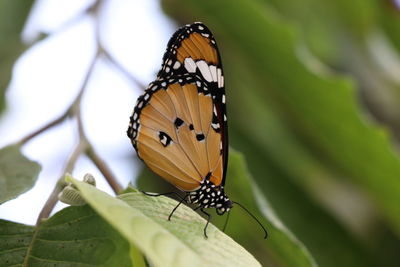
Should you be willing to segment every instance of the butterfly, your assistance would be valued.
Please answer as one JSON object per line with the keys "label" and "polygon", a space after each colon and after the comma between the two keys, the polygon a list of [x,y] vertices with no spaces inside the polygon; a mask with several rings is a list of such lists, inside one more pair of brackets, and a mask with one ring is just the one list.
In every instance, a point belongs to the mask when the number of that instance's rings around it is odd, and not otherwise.
{"label": "butterfly", "polygon": [[220,54],[215,40],[210,30],[203,23],[198,22],[186,25],[175,32],[169,41],[156,80],[152,82],[138,99],[129,123],[127,133],[140,159],[154,172],[186,194],[170,215],[169,220],[178,206],[183,202],[194,204],[202,212],[209,217],[203,234],[207,237],[206,230],[212,216],[203,209],[208,208],[215,208],[218,215],[222,215],[230,210],[235,202],[231,201],[225,192],[224,187],[226,179],[228,156],[228,131],[224,82],[224,77]]}

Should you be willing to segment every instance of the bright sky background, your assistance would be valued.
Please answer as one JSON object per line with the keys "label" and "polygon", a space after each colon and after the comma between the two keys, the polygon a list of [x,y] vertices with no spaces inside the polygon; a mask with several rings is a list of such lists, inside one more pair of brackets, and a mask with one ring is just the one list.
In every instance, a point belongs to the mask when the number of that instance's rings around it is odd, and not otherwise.
{"label": "bright sky background", "polygon": [[[19,58],[14,67],[13,77],[6,96],[8,108],[0,119],[0,148],[20,139],[63,113],[77,95],[95,50],[93,19],[87,16],[68,24],[83,8],[92,2],[88,0],[38,0],[29,19],[22,37],[28,42],[36,38],[41,31],[51,35],[29,49]],[[124,186],[137,175],[137,162],[135,153],[126,134],[129,118],[140,91],[124,76],[106,62],[101,60],[96,66],[94,73],[83,98],[82,107],[83,123],[89,139],[98,153],[108,164]],[[114,57],[131,73],[146,85],[152,81],[161,64],[161,60],[168,40],[177,27],[163,13],[157,0],[108,0],[101,14],[101,35],[105,45]],[[34,188],[19,197],[0,206],[0,218],[28,224],[34,224],[40,211],[51,192],[78,140],[77,128],[74,122],[69,120],[26,143],[22,152],[29,158],[42,164],[42,170]],[[80,179],[88,172],[95,176],[98,188],[112,194],[110,188],[96,168],[86,157],[80,157],[73,173],[74,177]],[[57,203],[56,212],[66,205]]]}

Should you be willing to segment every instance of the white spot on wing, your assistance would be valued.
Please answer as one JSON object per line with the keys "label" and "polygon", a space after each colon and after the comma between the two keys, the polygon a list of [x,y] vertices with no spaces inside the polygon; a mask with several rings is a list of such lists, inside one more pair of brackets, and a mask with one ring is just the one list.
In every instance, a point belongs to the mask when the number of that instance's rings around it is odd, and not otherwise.
{"label": "white spot on wing", "polygon": [[222,75],[222,72],[220,68],[218,68],[217,71],[217,75],[218,87],[220,87],[220,88],[224,86],[221,86],[221,82],[222,78],[221,79]]}
{"label": "white spot on wing", "polygon": [[193,60],[192,58],[186,58],[184,62],[184,65],[187,71],[191,73],[197,72],[196,71],[196,64]]}
{"label": "white spot on wing", "polygon": [[166,146],[166,143],[167,141],[165,137],[164,137],[160,140],[163,145]]}
{"label": "white spot on wing", "polygon": [[212,76],[210,71],[210,67],[209,66],[205,61],[201,60],[202,61],[198,61],[196,64],[199,68],[203,77],[204,77],[206,81],[211,82],[212,80]]}
{"label": "white spot on wing", "polygon": [[179,61],[176,61],[173,66],[173,69],[178,69],[180,66],[181,65]]}
{"label": "white spot on wing", "polygon": [[215,82],[217,82],[217,70],[216,66],[212,65],[209,67],[212,77],[212,80]]}

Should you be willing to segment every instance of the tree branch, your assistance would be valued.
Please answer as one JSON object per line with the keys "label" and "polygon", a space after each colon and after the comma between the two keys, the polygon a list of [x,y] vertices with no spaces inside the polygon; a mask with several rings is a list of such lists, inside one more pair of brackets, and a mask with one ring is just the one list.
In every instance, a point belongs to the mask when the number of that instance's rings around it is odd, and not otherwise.
{"label": "tree branch", "polygon": [[103,159],[101,159],[97,153],[95,151],[92,146],[88,146],[86,150],[86,154],[101,172],[110,186],[116,194],[117,194],[121,192],[123,188],[122,187],[118,182],[118,181],[111,170],[108,166]]}
{"label": "tree branch", "polygon": [[127,77],[130,82],[144,91],[146,88],[147,87],[134,76],[128,71],[116,60],[114,58],[100,43],[101,53],[115,68],[116,68],[125,76]]}
{"label": "tree branch", "polygon": [[39,135],[45,131],[59,124],[65,120],[70,114],[70,109],[68,108],[62,115],[52,121],[49,122],[43,126],[24,137],[19,141],[16,143],[21,146],[25,144],[29,141],[35,137]]}
{"label": "tree branch", "polygon": [[90,65],[81,87],[79,94],[68,109],[66,113],[77,118],[79,133],[79,142],[78,144],[69,158],[64,169],[59,178],[53,190],[42,209],[38,217],[37,222],[37,226],[43,218],[48,218],[55,206],[58,200],[58,195],[63,189],[66,185],[64,178],[64,174],[68,172],[71,173],[74,168],[76,162],[80,155],[84,152],[88,145],[88,142],[84,134],[81,120],[80,109],[80,104],[82,96],[86,88],[90,78],[92,74],[98,57],[98,53],[97,52]]}

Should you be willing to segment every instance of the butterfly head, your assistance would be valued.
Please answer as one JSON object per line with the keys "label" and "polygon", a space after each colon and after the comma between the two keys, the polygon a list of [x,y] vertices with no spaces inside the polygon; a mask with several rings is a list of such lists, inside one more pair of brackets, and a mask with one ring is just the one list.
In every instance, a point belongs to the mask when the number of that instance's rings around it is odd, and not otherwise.
{"label": "butterfly head", "polygon": [[[226,212],[227,212],[232,208],[233,204],[231,200],[225,195],[224,201],[222,202],[220,207],[217,207],[216,206],[216,210],[218,215],[222,215]],[[218,204],[216,205],[218,206]]]}

